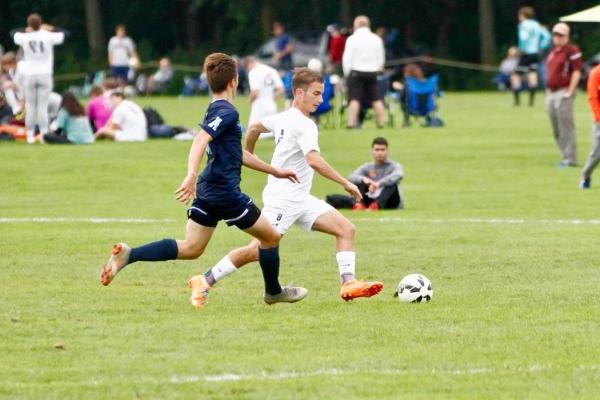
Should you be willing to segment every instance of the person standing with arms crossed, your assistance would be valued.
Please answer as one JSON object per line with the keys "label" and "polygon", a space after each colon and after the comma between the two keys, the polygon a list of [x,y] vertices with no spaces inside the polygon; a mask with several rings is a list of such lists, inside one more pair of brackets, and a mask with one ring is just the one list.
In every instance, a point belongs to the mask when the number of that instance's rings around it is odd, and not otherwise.
{"label": "person standing with arms crossed", "polygon": [[566,23],[558,23],[553,27],[552,34],[553,47],[546,60],[547,77],[546,90],[546,109],[549,114],[554,137],[563,159],[559,163],[559,167],[573,167],[577,166],[576,153],[576,136],[573,112],[575,93],[581,77],[582,63],[582,54],[578,48],[569,42],[570,28]]}
{"label": "person standing with arms crossed", "polygon": [[66,31],[55,32],[55,28],[42,22],[40,14],[31,14],[27,19],[27,27],[24,32],[14,32],[13,37],[14,43],[22,47],[24,56],[19,69],[24,81],[24,91],[26,114],[27,143],[35,143],[35,130],[37,125],[41,137],[48,133],[49,124],[48,109],[48,102],[53,86],[53,64],[54,54],[53,47],[64,42]]}

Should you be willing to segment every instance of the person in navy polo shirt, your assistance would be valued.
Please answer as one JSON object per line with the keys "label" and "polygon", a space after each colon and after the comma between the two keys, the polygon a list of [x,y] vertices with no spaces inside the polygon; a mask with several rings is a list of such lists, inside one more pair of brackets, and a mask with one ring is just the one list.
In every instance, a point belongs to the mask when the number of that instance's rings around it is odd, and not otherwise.
{"label": "person in navy polo shirt", "polygon": [[576,151],[576,137],[573,112],[575,94],[581,76],[582,66],[582,54],[578,48],[569,42],[570,28],[566,23],[558,23],[553,27],[552,36],[553,47],[546,59],[547,78],[546,83],[546,108],[549,115],[554,137],[562,157],[558,167],[573,167],[577,166]]}
{"label": "person in navy polo shirt", "polygon": [[[280,235],[247,195],[240,191],[241,165],[297,183],[296,173],[292,170],[273,167],[263,162],[251,153],[241,150],[241,130],[238,112],[232,104],[238,82],[236,62],[229,56],[222,53],[213,53],[206,58],[204,66],[209,84],[213,93],[213,99],[205,115],[200,131],[193,141],[188,158],[187,175],[176,192],[176,199],[184,204],[194,200],[188,211],[188,220],[185,240],[165,239],[134,248],[122,243],[114,244],[112,253],[101,274],[101,284],[108,285],[114,279],[115,275],[127,265],[139,261],[163,261],[177,259],[196,259],[203,253],[219,221],[224,219],[228,226],[234,225],[260,241],[259,260],[265,283],[265,300],[268,304],[299,301],[306,296],[306,289],[298,287],[281,287],[278,280],[279,268],[278,246]],[[202,275],[196,276],[188,282],[192,289],[191,304],[199,308],[204,306],[212,281],[225,271],[216,267]],[[207,166],[197,180],[197,173],[205,151],[208,155]]]}
{"label": "person in navy polo shirt", "polygon": [[289,71],[293,69],[293,63],[292,56],[294,47],[289,36],[285,33],[285,29],[283,25],[279,22],[275,22],[273,25],[273,33],[275,37],[275,51],[274,58],[278,65],[278,69],[281,71]]}

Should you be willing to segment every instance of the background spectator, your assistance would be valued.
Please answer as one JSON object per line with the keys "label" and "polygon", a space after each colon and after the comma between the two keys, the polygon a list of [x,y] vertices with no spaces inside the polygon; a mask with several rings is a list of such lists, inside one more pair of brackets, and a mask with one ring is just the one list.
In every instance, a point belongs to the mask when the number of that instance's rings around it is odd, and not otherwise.
{"label": "background spectator", "polygon": [[8,104],[5,99],[4,93],[0,90],[0,125],[5,125],[10,124],[13,118],[13,113],[12,109]]}
{"label": "background spectator", "polygon": [[143,111],[138,105],[131,101],[126,99],[122,91],[115,90],[110,93],[110,98],[113,109],[111,118],[107,124],[96,133],[96,138],[106,138],[118,141],[145,141],[147,137],[147,122]]}
{"label": "background spectator", "polygon": [[16,115],[20,113],[23,107],[22,94],[22,88],[19,86],[17,78],[17,59],[15,53],[10,51],[0,56],[0,88],[4,93],[5,100],[12,109],[13,114]]}
{"label": "background spectator", "polygon": [[519,62],[519,52],[517,47],[512,46],[508,49],[506,58],[502,60],[502,61],[499,67],[499,72],[495,77],[493,81],[497,84],[499,90],[504,90],[510,87],[511,77],[515,71],[518,66]]}
{"label": "background spectator", "polygon": [[570,28],[566,23],[558,23],[553,27],[552,34],[553,48],[546,59],[547,77],[547,85],[546,108],[549,114],[554,137],[563,159],[559,163],[560,167],[576,167],[576,136],[573,113],[575,93],[581,76],[582,66],[582,54],[578,48],[569,42]]}
{"label": "background spectator", "polygon": [[[249,83],[250,87],[249,99],[251,103],[251,108],[248,125],[259,121],[264,117],[270,116],[277,113],[277,105],[275,101],[277,97],[283,95],[284,90],[284,86],[278,72],[273,67],[260,63],[255,57],[249,56],[244,61],[245,68],[248,72]],[[261,137],[272,137],[273,135],[266,134],[265,136],[261,135]]]}
{"label": "background spectator", "polygon": [[290,37],[285,33],[285,29],[282,23],[276,21],[273,25],[273,33],[275,37],[275,48],[274,59],[277,63],[280,71],[289,71],[293,69],[293,55],[294,47]]}
{"label": "background spectator", "polygon": [[111,76],[117,80],[122,85],[127,84],[131,58],[137,57],[137,55],[134,41],[128,36],[124,25],[117,25],[115,29],[115,35],[109,40],[108,49],[108,60],[110,67]]}
{"label": "background spectator", "polygon": [[112,113],[112,107],[110,101],[109,96],[105,94],[104,89],[97,85],[93,85],[90,91],[90,99],[86,107],[86,114],[92,125],[94,131],[97,131],[106,125]]}
{"label": "background spectator", "polygon": [[588,102],[593,115],[592,144],[592,148],[582,171],[582,176],[580,184],[580,188],[585,189],[589,189],[591,186],[591,177],[592,173],[600,161],[600,65],[596,65],[589,73],[587,84]]}
{"label": "background spectator", "polygon": [[372,151],[373,161],[364,164],[359,167],[350,175],[349,180],[358,186],[364,198],[355,204],[353,210],[377,210],[381,208],[388,209],[399,208],[403,208],[402,196],[399,187],[399,183],[404,174],[402,166],[394,161],[388,159],[388,143],[386,139],[382,137],[376,137],[372,143]]}
{"label": "background spectator", "polygon": [[381,91],[379,90],[377,78],[378,73],[383,71],[385,60],[385,52],[383,42],[380,37],[371,32],[369,18],[361,15],[354,19],[354,32],[346,42],[343,58],[343,67],[344,73],[347,78],[348,94],[349,101],[347,127],[351,129],[358,127],[358,117],[361,106],[361,100],[372,103],[375,114],[377,126],[381,128],[384,126],[385,112]]}
{"label": "background spectator", "polygon": [[332,24],[327,27],[330,37],[328,45],[328,61],[329,59],[328,72],[331,74],[336,74],[341,76],[343,74],[342,67],[342,59],[344,51],[346,41],[346,37],[341,33],[340,27],[336,24]]}
{"label": "background spectator", "polygon": [[43,138],[46,143],[63,144],[91,144],[94,140],[92,129],[90,122],[86,115],[84,108],[72,92],[66,91],[62,96],[62,100],[56,121],[57,131],[44,135]]}
{"label": "background spectator", "polygon": [[173,76],[174,72],[169,58],[164,57],[160,59],[159,64],[159,69],[153,74],[148,78],[148,82],[147,87],[145,91],[147,95],[151,93],[161,92],[165,91]]}
{"label": "background spectator", "polygon": [[40,14],[31,14],[27,20],[27,32],[15,32],[13,38],[15,43],[23,49],[23,59],[20,65],[19,73],[23,75],[26,113],[27,143],[35,143],[34,133],[37,126],[41,135],[48,133],[49,124],[48,109],[49,100],[53,85],[53,47],[63,43],[65,36],[65,32],[53,32],[54,27],[43,23]]}
{"label": "background spectator", "polygon": [[541,26],[534,18],[535,13],[533,8],[527,6],[519,9],[518,14],[519,23],[518,28],[518,46],[520,53],[519,67],[512,76],[512,86],[514,98],[514,103],[516,106],[520,105],[520,92],[522,89],[522,82],[520,73],[527,73],[527,86],[529,93],[529,105],[533,107],[536,89],[538,88],[538,75],[537,73],[541,48],[540,43],[543,35]]}

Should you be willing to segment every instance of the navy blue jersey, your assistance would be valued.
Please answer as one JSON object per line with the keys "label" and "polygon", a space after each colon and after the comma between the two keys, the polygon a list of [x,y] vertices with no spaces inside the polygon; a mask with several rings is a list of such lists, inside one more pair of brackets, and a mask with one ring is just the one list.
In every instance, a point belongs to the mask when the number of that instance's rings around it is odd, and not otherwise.
{"label": "navy blue jersey", "polygon": [[196,193],[198,198],[209,203],[227,204],[238,201],[242,195],[240,188],[242,159],[243,155],[241,141],[242,130],[239,121],[239,113],[232,104],[225,100],[218,100],[211,102],[200,127],[214,139],[208,144],[208,159],[206,167],[198,179]]}

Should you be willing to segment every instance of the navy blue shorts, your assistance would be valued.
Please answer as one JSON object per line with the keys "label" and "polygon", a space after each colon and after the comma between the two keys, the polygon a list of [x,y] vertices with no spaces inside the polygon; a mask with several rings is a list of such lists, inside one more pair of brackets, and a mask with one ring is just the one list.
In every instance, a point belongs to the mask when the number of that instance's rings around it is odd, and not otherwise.
{"label": "navy blue shorts", "polygon": [[224,220],[228,226],[234,225],[243,230],[247,229],[253,226],[260,217],[261,211],[248,196],[243,195],[239,200],[231,203],[216,204],[207,202],[202,200],[197,197],[193,202],[187,213],[188,218],[203,226],[210,227],[216,227],[220,220]]}
{"label": "navy blue shorts", "polygon": [[111,77],[124,82],[126,83],[128,82],[128,78],[129,68],[128,66],[112,66],[111,65],[110,70]]}

